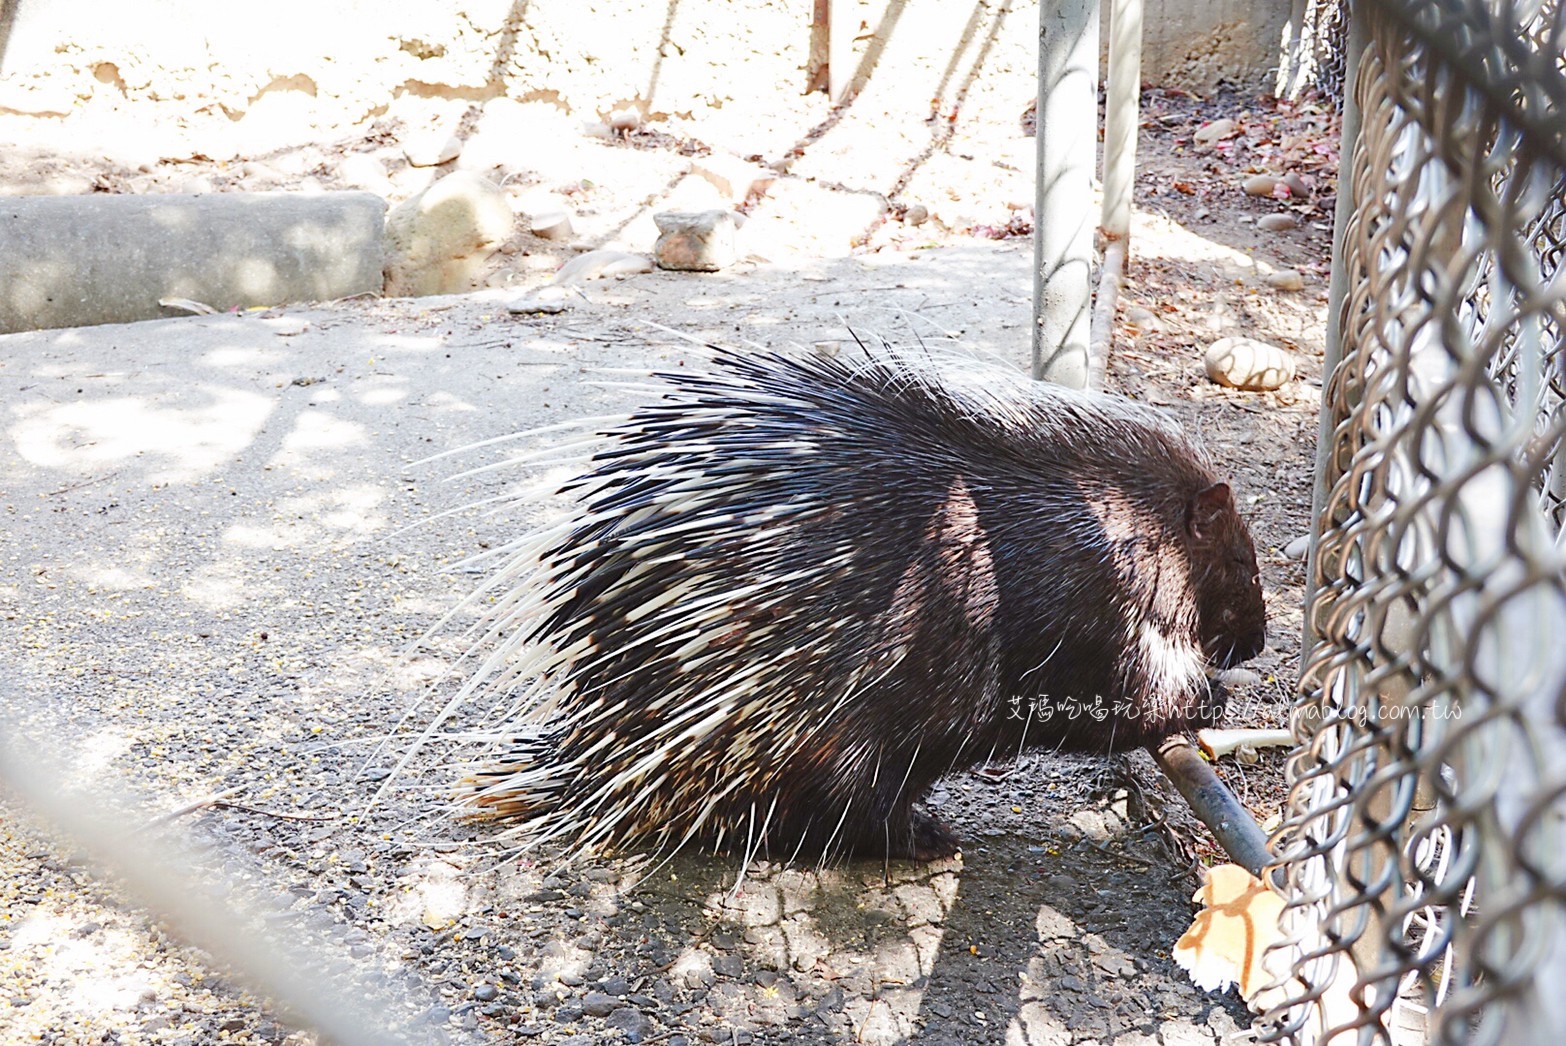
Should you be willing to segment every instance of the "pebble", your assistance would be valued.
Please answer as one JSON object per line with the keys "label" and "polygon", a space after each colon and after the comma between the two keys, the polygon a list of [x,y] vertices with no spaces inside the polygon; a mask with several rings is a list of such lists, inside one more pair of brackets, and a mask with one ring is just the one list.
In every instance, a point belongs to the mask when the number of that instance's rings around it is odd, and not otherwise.
{"label": "pebble", "polygon": [[927,206],[916,203],[909,206],[903,214],[903,221],[910,226],[918,226],[923,224],[929,219],[930,213]]}
{"label": "pebble", "polygon": [[532,295],[514,300],[507,305],[507,312],[514,315],[545,314],[559,314],[565,312],[568,306],[566,301],[558,298],[548,299],[536,295]]}
{"label": "pebble", "polygon": [[1307,556],[1309,548],[1309,534],[1302,534],[1291,541],[1283,548],[1283,555],[1292,560],[1304,560]]}
{"label": "pebble", "polygon": [[1244,668],[1235,668],[1220,671],[1216,677],[1224,685],[1230,687],[1247,687],[1260,685],[1263,681],[1261,674],[1253,670]]}
{"label": "pebble", "polygon": [[528,214],[531,234],[540,238],[551,241],[569,241],[575,234],[570,213],[564,210],[547,210]]}
{"label": "pebble", "polygon": [[378,157],[364,153],[352,153],[343,157],[338,167],[338,177],[344,184],[356,188],[369,190],[385,196],[391,187],[384,164]]}
{"label": "pebble", "polygon": [[1150,310],[1140,306],[1132,306],[1126,310],[1125,317],[1127,323],[1141,330],[1148,330],[1157,327],[1157,319],[1155,314]]}
{"label": "pebble", "polygon": [[1268,391],[1277,389],[1294,378],[1295,362],[1292,355],[1278,346],[1241,336],[1221,338],[1209,347],[1204,356],[1204,366],[1208,377],[1218,384],[1247,391]]}
{"label": "pebble", "polygon": [[1258,174],[1247,178],[1242,184],[1243,191],[1248,195],[1258,197],[1267,197],[1272,195],[1280,180],[1270,175]]}
{"label": "pebble", "polygon": [[643,118],[641,112],[634,107],[625,107],[612,110],[605,122],[610,130],[623,133],[636,129],[641,126]]}
{"label": "pebble", "polygon": [[614,996],[598,991],[590,991],[581,1001],[581,1008],[584,1013],[590,1016],[602,1017],[606,1016],[616,1009],[620,1004]]}
{"label": "pebble", "polygon": [[1296,172],[1291,171],[1285,174],[1282,179],[1284,185],[1288,187],[1292,196],[1304,198],[1310,196],[1310,188],[1301,176]]}
{"label": "pebble", "polygon": [[1256,224],[1259,229],[1269,232],[1279,232],[1292,230],[1298,227],[1298,221],[1291,215],[1279,213],[1265,215],[1258,219]]}
{"label": "pebble", "polygon": [[1210,144],[1234,134],[1238,128],[1237,122],[1229,118],[1220,118],[1204,125],[1193,134],[1193,140],[1199,144]]}
{"label": "pebble", "polygon": [[635,1043],[643,1041],[651,1030],[651,1022],[647,1016],[634,1008],[627,1006],[622,1006],[609,1014],[605,1022],[606,1027],[621,1031],[629,1041]]}
{"label": "pebble", "polygon": [[1297,270],[1291,269],[1283,269],[1270,274],[1265,279],[1267,284],[1272,288],[1283,291],[1297,291],[1303,289],[1304,283],[1303,275]]}
{"label": "pebble", "polygon": [[481,1002],[490,1002],[498,998],[499,992],[497,987],[491,984],[482,984],[477,987],[473,993],[474,998]]}
{"label": "pebble", "polygon": [[414,138],[404,144],[403,151],[409,163],[415,167],[433,167],[455,160],[461,153],[462,143],[456,136],[438,132]]}
{"label": "pebble", "polygon": [[617,975],[605,979],[601,984],[599,989],[605,994],[617,997],[625,997],[630,991],[630,983],[622,976]]}

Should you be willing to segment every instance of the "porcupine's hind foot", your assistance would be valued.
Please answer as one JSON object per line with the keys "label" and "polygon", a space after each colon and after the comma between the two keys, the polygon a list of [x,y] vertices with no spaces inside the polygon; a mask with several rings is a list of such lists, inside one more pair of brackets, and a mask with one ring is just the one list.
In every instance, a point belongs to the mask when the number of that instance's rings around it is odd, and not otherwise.
{"label": "porcupine's hind foot", "polygon": [[864,857],[909,860],[920,864],[951,857],[960,850],[960,840],[946,825],[921,805],[911,804],[892,814],[883,825],[868,829],[855,848],[856,855]]}

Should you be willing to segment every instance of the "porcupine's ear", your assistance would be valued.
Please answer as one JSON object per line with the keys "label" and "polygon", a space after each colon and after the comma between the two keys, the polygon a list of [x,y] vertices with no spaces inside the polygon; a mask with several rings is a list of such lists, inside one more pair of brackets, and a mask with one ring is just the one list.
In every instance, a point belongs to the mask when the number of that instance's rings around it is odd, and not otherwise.
{"label": "porcupine's ear", "polygon": [[1188,536],[1195,541],[1205,541],[1212,536],[1219,518],[1233,508],[1232,496],[1228,483],[1218,482],[1197,493],[1186,506],[1186,527]]}

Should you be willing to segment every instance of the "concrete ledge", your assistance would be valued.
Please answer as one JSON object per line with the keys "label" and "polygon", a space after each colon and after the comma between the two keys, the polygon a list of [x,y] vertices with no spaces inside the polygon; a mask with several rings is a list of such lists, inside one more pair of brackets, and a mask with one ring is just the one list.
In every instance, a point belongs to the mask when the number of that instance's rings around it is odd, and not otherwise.
{"label": "concrete ledge", "polygon": [[384,201],[369,192],[339,192],[314,195],[283,193],[225,193],[196,195],[36,197],[0,197],[0,332],[130,321],[172,315],[157,303],[166,298],[190,299],[220,309],[328,300],[382,289]]}

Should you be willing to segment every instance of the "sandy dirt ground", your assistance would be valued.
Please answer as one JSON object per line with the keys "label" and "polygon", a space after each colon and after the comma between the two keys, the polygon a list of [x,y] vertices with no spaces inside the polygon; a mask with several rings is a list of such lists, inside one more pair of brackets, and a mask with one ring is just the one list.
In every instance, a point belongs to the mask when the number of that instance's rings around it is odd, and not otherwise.
{"label": "sandy dirt ground", "polygon": [[[1006,127],[932,139],[915,181],[882,180],[878,203],[853,237],[824,234],[863,212],[867,190],[831,177],[855,156],[828,128],[770,164],[816,169],[798,206],[769,217],[764,201],[746,205],[788,249],[754,248],[731,270],[705,275],[661,272],[585,284],[562,315],[514,316],[504,308],[520,291],[541,285],[573,248],[521,233],[496,258],[485,287],[465,296],[335,303],[0,337],[0,627],[11,668],[0,685],[8,726],[48,792],[109,821],[89,831],[179,868],[178,891],[242,913],[215,947],[288,958],[314,999],[362,1031],[415,1042],[1196,1043],[1242,1038],[1251,1018],[1236,997],[1197,991],[1167,956],[1190,917],[1197,867],[1221,856],[1144,756],[1109,761],[1041,756],[943,781],[931,802],[965,840],[961,858],[926,867],[856,863],[820,871],[688,854],[654,867],[633,858],[565,870],[533,859],[494,869],[479,845],[484,831],[438,819],[451,780],[434,745],[392,779],[409,728],[393,733],[462,650],[454,634],[418,640],[479,578],[458,565],[559,506],[466,507],[511,489],[515,469],[451,477],[533,444],[487,447],[420,462],[504,434],[624,408],[638,395],[600,382],[601,369],[693,366],[700,355],[681,337],[810,352],[865,334],[947,344],[1025,366],[1032,280],[1024,99]],[[1256,534],[1271,618],[1268,647],[1231,705],[1230,723],[1281,726],[1298,660],[1302,566],[1281,551],[1307,529],[1336,137],[1325,114],[1250,98],[1153,92],[1145,100],[1134,253],[1109,376],[1112,389],[1174,411],[1225,463]],[[187,944],[180,916],[148,915],[121,876],[101,871],[80,844],[12,797],[0,799],[0,1040],[64,1043],[315,1042],[283,999],[262,999],[222,959]],[[381,154],[392,200],[412,193],[394,111],[355,135],[282,148],[261,157],[186,155],[134,166],[50,143],[0,154],[0,192],[342,187],[347,154]],[[578,125],[509,185],[573,208],[589,245],[648,249],[645,225],[679,190],[705,143],[655,128],[605,138]],[[1222,390],[1202,374],[1201,349],[1234,332],[1268,340],[1297,354],[1301,377],[1273,394]],[[1281,754],[1219,768],[1262,823],[1282,801]],[[1253,172],[1297,173],[1306,193],[1248,197],[1239,184]],[[1216,147],[1196,144],[1193,132],[1220,117],[1238,124]],[[1277,290],[1267,279],[1285,269],[1301,273],[1303,290]],[[1299,228],[1266,234],[1255,220],[1281,212]],[[923,224],[906,220],[911,202],[933,212]]]}

